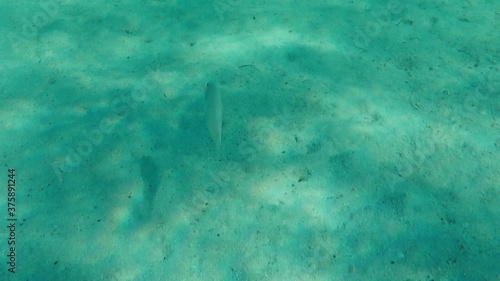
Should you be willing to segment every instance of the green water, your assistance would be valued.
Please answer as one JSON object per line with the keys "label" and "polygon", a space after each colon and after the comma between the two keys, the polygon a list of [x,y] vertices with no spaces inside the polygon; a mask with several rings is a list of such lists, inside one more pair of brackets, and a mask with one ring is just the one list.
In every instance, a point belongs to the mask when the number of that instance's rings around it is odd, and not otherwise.
{"label": "green water", "polygon": [[[500,37],[500,2],[482,0],[456,1],[253,1],[231,0],[195,1],[115,1],[27,0],[1,2],[0,77],[0,198],[2,219],[0,280],[104,280],[108,281],[171,280],[406,280],[500,280],[500,195]],[[206,84],[211,80],[217,86],[223,108],[205,104]],[[222,131],[219,149],[210,133]],[[218,120],[207,120],[222,113],[222,126]]]}

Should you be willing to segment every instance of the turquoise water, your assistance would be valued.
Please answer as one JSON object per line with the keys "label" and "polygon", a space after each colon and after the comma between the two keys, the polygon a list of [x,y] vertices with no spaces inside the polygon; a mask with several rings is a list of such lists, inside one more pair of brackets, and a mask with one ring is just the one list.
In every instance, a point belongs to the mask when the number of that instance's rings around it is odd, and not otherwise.
{"label": "turquoise water", "polygon": [[500,280],[500,195],[500,73],[500,2],[482,0],[456,1],[253,1],[231,0],[195,1],[95,1],[43,0],[0,3],[1,36],[0,133],[2,228],[0,280],[108,280],[112,281],[153,280]]}

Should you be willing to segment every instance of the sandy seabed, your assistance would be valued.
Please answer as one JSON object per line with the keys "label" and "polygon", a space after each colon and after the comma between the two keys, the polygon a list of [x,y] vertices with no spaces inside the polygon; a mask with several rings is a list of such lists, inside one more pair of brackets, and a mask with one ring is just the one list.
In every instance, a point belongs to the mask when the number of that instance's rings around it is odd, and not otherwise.
{"label": "sandy seabed", "polygon": [[[1,205],[15,197],[15,212],[1,211],[5,226],[15,217],[15,232],[3,227],[1,280],[106,280],[110,281],[155,280],[500,280],[497,262],[500,258],[500,197],[500,126],[499,21],[500,2],[482,0],[452,2],[358,1],[140,1],[20,1],[0,4],[2,33],[0,59],[0,152],[4,190],[0,194]],[[215,81],[220,89],[223,112],[221,151],[217,151],[209,135],[204,114],[204,94],[207,81]],[[9,168],[16,182],[8,193]],[[8,237],[14,237],[16,248],[10,249]]]}

